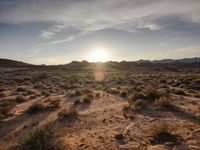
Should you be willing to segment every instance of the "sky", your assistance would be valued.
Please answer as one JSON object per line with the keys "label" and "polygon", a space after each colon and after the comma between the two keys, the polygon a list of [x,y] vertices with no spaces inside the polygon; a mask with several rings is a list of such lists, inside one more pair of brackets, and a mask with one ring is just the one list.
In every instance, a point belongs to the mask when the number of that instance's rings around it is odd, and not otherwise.
{"label": "sky", "polygon": [[0,58],[5,58],[19,60],[35,64],[63,64],[68,63],[74,60],[80,61],[89,59],[91,53],[97,49],[103,49],[109,56],[109,60],[118,61],[126,60],[131,61],[142,59],[147,59],[152,60],[173,58],[172,59],[196,57],[200,57],[200,0],[0,0]]}

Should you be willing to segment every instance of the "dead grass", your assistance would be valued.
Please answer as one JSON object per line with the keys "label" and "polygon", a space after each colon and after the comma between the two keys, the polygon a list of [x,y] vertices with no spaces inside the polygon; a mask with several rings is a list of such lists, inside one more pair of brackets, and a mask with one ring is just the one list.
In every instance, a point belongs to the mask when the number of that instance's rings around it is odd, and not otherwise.
{"label": "dead grass", "polygon": [[0,101],[0,119],[3,119],[6,118],[9,114],[10,116],[10,112],[13,107],[14,107],[15,103],[11,102],[12,101],[8,101],[4,100],[6,101]]}
{"label": "dead grass", "polygon": [[76,119],[78,116],[78,111],[76,109],[72,108],[68,109],[65,109],[61,110],[58,114],[58,119],[61,120],[67,119],[72,120]]}
{"label": "dead grass", "polygon": [[158,99],[154,102],[154,105],[159,108],[167,108],[171,106],[170,102],[169,101],[166,97],[162,97]]}
{"label": "dead grass", "polygon": [[150,136],[154,137],[158,136],[162,133],[170,133],[171,131],[169,127],[169,126],[166,121],[160,120],[162,121],[157,121],[150,126],[148,132]]}
{"label": "dead grass", "polygon": [[63,140],[62,140],[59,131],[58,133],[58,129],[56,129],[52,123],[47,123],[49,124],[44,125],[41,127],[36,128],[36,129],[29,133],[24,137],[24,139],[19,146],[14,149],[23,150],[63,150],[67,149],[67,145],[65,145]]}

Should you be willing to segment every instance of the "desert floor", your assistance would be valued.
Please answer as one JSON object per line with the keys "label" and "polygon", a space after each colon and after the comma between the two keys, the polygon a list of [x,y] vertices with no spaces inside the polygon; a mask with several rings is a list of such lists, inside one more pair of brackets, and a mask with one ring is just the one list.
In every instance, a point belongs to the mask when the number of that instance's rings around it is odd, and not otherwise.
{"label": "desert floor", "polygon": [[49,70],[45,71],[37,70],[24,70],[4,73],[0,73],[0,149],[5,150],[20,145],[22,140],[26,134],[51,122],[55,127],[60,137],[67,146],[67,149],[86,149],[117,150],[115,149],[143,150],[147,149],[152,150],[169,150],[173,149],[182,150],[200,150],[200,73],[190,72],[126,72],[112,71],[112,72],[97,70],[99,71],[57,71]]}

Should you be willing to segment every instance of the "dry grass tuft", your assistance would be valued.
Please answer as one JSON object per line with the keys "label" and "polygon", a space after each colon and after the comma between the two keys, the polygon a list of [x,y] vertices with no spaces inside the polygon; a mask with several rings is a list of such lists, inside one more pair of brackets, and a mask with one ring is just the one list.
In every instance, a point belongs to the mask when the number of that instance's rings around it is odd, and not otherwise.
{"label": "dry grass tuft", "polygon": [[61,110],[58,114],[58,119],[61,120],[66,119],[73,120],[77,118],[78,116],[78,111],[76,109],[72,108],[71,109],[67,109]]}
{"label": "dry grass tuft", "polygon": [[58,150],[63,150],[67,149],[67,147],[64,143],[64,142],[61,138],[60,134],[59,134],[57,129],[56,129],[52,123],[47,123],[49,124],[44,125],[41,127],[36,128],[36,129],[29,133],[25,136],[23,142],[15,149],[22,150]]}

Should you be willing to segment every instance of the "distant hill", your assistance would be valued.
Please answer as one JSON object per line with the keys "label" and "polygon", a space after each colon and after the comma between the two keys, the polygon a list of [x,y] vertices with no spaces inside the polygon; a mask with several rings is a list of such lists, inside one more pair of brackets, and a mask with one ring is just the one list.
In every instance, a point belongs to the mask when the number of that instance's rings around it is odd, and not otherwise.
{"label": "distant hill", "polygon": [[85,61],[72,61],[72,62],[68,64],[58,65],[34,65],[18,61],[6,59],[0,59],[0,68],[36,68],[44,70],[48,69],[52,69],[59,70],[59,69],[64,70],[62,69],[69,70],[92,70],[96,69],[109,71],[118,70],[139,71],[149,70],[162,71],[168,71],[189,70],[200,70],[200,60],[199,56],[194,58],[174,59],[167,59],[150,61],[150,60],[129,61],[124,61],[118,62],[114,61],[110,61],[103,63],[100,62],[92,63]]}
{"label": "distant hill", "polygon": [[7,59],[0,59],[0,67],[3,67],[8,68],[6,67],[11,68],[25,68],[34,66],[34,65],[22,62],[22,61],[11,60]]}
{"label": "distant hill", "polygon": [[200,63],[200,57],[193,57],[195,58],[190,58],[176,59],[170,59],[156,60],[151,61],[149,60],[141,60],[135,62],[139,63],[158,63],[162,64],[177,63],[175,62],[182,63]]}

